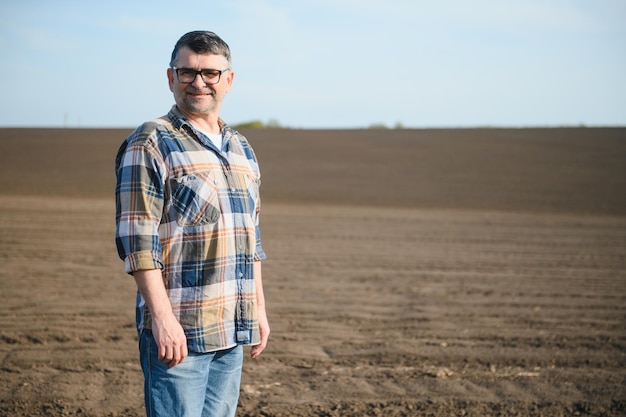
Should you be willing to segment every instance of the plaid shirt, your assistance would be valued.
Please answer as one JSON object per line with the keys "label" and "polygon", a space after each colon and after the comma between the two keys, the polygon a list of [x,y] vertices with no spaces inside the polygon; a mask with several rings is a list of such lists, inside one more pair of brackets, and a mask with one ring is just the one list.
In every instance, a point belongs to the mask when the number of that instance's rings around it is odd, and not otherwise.
{"label": "plaid shirt", "polygon": [[[122,144],[116,157],[116,243],[119,255],[124,260],[126,272],[131,274],[137,270],[161,269],[164,281],[174,313],[184,328],[190,351],[207,352],[228,348],[238,344],[256,344],[260,341],[257,316],[253,262],[265,259],[259,232],[259,196],[260,174],[256,158],[245,137],[221,123],[223,132],[223,146],[221,151],[203,134],[195,129],[174,106],[168,115],[138,127]],[[151,316],[144,299],[137,293],[137,329],[151,329]]]}

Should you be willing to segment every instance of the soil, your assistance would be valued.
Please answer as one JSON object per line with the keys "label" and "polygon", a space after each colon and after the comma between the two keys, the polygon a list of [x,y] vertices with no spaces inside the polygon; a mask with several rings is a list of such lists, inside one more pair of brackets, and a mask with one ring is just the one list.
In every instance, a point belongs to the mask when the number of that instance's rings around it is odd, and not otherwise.
{"label": "soil", "polygon": [[[268,348],[258,360],[245,360],[238,416],[626,416],[626,128],[549,129],[319,130],[260,129],[244,131],[256,151],[262,167],[262,228],[265,252],[264,282],[272,331]],[[114,246],[113,160],[117,148],[131,129],[0,129],[0,416],[30,417],[53,416],[145,416],[134,324],[135,283],[124,272]]]}

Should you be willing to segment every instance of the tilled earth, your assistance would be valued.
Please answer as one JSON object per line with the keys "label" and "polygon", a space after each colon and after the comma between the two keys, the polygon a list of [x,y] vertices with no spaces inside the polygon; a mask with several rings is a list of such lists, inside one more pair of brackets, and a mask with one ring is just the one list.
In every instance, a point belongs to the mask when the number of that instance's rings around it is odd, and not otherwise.
{"label": "tilled earth", "polygon": [[[626,416],[626,179],[626,129],[488,130],[389,132],[378,146],[372,132],[257,131],[247,132],[264,169],[262,231],[267,253],[264,275],[272,332],[269,346],[259,360],[246,360],[238,416]],[[0,416],[143,416],[141,372],[138,365],[134,319],[135,282],[124,274],[113,243],[112,157],[126,130],[0,130],[0,328]],[[506,149],[511,150],[511,161],[502,161]],[[350,158],[348,148],[361,149]]]}

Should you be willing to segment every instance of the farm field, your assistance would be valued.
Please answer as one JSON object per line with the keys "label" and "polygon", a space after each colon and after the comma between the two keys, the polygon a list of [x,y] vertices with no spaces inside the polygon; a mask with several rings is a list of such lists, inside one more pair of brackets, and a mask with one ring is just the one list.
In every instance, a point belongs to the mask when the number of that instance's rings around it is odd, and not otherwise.
{"label": "farm field", "polygon": [[[261,165],[263,202],[261,228],[268,259],[262,268],[272,335],[267,349],[258,360],[245,360],[238,416],[608,416],[626,416],[626,128],[493,129],[303,130],[279,129],[241,130],[251,141]],[[144,416],[134,317],[135,283],[124,271],[114,245],[114,156],[130,129],[3,129],[0,135],[0,416],[24,417],[61,416]]]}

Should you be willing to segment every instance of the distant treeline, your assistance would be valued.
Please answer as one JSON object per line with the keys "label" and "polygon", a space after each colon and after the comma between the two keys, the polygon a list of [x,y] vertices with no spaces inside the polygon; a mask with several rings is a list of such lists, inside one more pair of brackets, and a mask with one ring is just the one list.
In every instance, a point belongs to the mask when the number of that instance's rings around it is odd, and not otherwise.
{"label": "distant treeline", "polygon": [[[233,126],[235,129],[248,128],[257,128],[261,129],[266,128],[278,129],[283,128],[289,128],[282,125],[278,120],[274,119],[269,119],[267,123],[260,120],[256,120],[240,123]],[[374,123],[367,128],[372,129],[389,129],[389,127],[384,124],[380,123]],[[402,129],[405,127],[399,122],[392,127],[395,129]]]}
{"label": "distant treeline", "polygon": [[285,128],[275,119],[271,119],[266,123],[260,120],[255,120],[241,123],[234,125],[234,129],[247,128]]}

